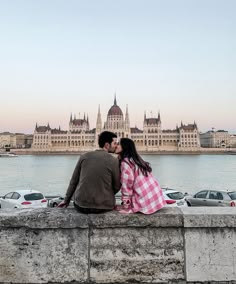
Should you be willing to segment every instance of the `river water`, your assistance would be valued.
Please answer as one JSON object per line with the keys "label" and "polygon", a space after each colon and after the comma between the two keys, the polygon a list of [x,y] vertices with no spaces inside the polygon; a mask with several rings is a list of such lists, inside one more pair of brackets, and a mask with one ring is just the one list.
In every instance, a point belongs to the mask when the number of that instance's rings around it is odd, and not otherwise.
{"label": "river water", "polygon": [[[183,192],[194,193],[202,189],[223,189],[236,190],[236,155],[207,155],[141,155],[145,160],[150,162],[153,169],[153,173],[160,183],[162,187],[166,187],[176,189]],[[55,195],[59,194],[64,195],[71,177],[73,171],[79,156],[75,155],[23,155],[13,158],[0,158],[0,196],[17,189],[33,189],[41,191],[46,195]]]}

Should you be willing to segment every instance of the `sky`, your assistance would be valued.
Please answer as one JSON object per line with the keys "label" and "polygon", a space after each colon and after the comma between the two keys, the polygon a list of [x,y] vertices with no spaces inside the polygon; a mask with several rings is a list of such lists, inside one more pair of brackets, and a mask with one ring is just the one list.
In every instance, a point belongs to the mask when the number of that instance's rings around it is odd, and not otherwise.
{"label": "sky", "polygon": [[149,117],[157,117],[159,111],[161,113],[162,129],[173,129],[182,122],[186,124],[196,122],[200,132],[222,129],[236,134],[236,16],[236,1],[228,0],[100,0],[0,0],[0,133],[6,131],[17,133],[33,133],[36,124],[46,126],[48,122],[52,128],[60,127],[64,130],[69,130],[69,120],[71,113],[78,118],[88,115],[91,129],[95,127],[99,104],[103,123],[116,95],[117,103],[125,114],[126,106],[128,106],[131,127],[143,128],[144,112]]}

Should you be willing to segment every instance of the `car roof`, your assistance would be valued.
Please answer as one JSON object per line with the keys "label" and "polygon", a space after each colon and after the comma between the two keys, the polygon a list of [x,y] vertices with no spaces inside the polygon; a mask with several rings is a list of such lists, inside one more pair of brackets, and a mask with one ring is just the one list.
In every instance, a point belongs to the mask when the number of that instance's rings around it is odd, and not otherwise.
{"label": "car roof", "polygon": [[209,191],[222,192],[227,193],[236,192],[236,191],[224,189],[203,189],[197,192],[198,193],[204,191]]}
{"label": "car roof", "polygon": [[11,192],[16,192],[20,194],[21,195],[23,195],[33,193],[42,193],[39,191],[30,189],[28,190],[16,190]]}
{"label": "car roof", "polygon": [[63,198],[64,200],[65,196],[64,197],[62,196],[59,196],[51,198],[51,200],[56,199],[58,199]]}
{"label": "car roof", "polygon": [[163,189],[163,192],[168,193],[166,194],[171,193],[175,193],[180,192],[180,191],[169,189]]}

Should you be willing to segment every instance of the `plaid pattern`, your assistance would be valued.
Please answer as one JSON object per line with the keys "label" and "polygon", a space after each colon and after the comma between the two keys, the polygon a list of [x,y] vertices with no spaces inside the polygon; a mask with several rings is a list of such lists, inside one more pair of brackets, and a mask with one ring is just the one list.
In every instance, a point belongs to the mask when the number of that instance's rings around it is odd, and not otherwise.
{"label": "plaid pattern", "polygon": [[124,159],[121,164],[121,190],[123,205],[123,209],[119,211],[122,213],[130,213],[141,212],[145,214],[151,214],[155,212],[165,206],[166,204],[162,190],[158,182],[150,172],[147,177],[143,175],[141,171],[136,167],[129,163],[128,159]]}

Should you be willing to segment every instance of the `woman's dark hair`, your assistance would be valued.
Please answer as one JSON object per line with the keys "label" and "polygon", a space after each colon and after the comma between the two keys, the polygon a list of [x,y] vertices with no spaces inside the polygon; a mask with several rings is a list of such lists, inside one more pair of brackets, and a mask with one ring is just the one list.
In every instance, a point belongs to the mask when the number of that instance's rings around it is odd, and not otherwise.
{"label": "woman's dark hair", "polygon": [[148,173],[152,171],[152,169],[149,163],[143,160],[139,154],[138,154],[134,143],[133,140],[132,140],[128,138],[121,138],[120,140],[120,144],[122,148],[122,152],[120,154],[120,158],[121,162],[124,158],[128,158],[129,162],[133,165],[137,165],[139,170],[141,170],[142,174],[146,176],[148,175]]}

